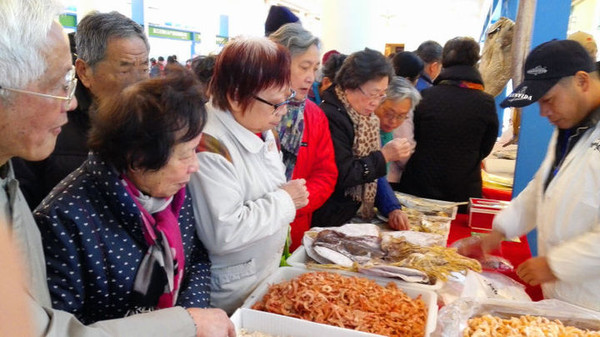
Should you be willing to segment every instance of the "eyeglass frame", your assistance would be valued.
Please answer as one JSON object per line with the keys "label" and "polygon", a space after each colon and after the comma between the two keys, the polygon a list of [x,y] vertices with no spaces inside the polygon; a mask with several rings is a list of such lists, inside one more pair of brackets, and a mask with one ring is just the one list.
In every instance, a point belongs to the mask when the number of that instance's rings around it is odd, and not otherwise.
{"label": "eyeglass frame", "polygon": [[385,94],[385,90],[383,94],[377,94],[376,96],[370,95],[364,92],[364,90],[359,86],[358,85],[358,90],[369,99],[372,100],[378,100],[381,102],[385,101],[386,97],[387,99],[387,94]]}
{"label": "eyeglass frame", "polygon": [[261,98],[256,95],[252,95],[253,98],[261,102],[271,106],[274,108],[272,114],[275,115],[280,107],[284,106],[290,103],[290,102],[296,95],[296,91],[290,88],[291,93],[289,97],[288,97],[282,102],[275,104],[271,103],[266,100]]}
{"label": "eyeglass frame", "polygon": [[383,114],[383,117],[387,119],[403,121],[408,119],[410,118],[409,113],[405,113],[397,115],[395,112],[390,113],[389,114],[390,110],[386,110]]}
{"label": "eyeglass frame", "polygon": [[70,73],[67,89],[67,96],[59,96],[41,93],[31,91],[27,90],[0,86],[0,90],[10,91],[25,94],[33,95],[35,96],[48,98],[57,99],[65,101],[65,106],[68,106],[72,100],[75,94],[76,89],[78,80],[77,81],[75,69],[73,66],[67,73],[65,80]]}

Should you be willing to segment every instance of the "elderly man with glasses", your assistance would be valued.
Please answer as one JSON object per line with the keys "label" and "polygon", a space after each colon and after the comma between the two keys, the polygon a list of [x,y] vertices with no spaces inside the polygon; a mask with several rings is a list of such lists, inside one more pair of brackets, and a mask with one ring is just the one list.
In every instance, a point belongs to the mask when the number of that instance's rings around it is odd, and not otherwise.
{"label": "elderly man with glasses", "polygon": [[[69,97],[73,97],[73,90],[78,101],[78,107],[68,113],[69,122],[64,126],[57,140],[56,148],[48,158],[39,162],[32,162],[19,159],[14,161],[15,171],[26,199],[31,209],[37,207],[43,198],[65,177],[80,166],[87,157],[89,149],[87,145],[87,135],[90,128],[90,117],[98,103],[104,99],[119,94],[126,86],[149,77],[148,62],[149,44],[141,26],[118,12],[104,13],[95,12],[88,15],[80,21],[75,37],[77,58],[75,62],[75,69],[80,82],[71,82]],[[15,90],[11,88],[4,88],[8,90]]]}
{"label": "elderly man with glasses", "polygon": [[[76,109],[77,100],[73,98],[74,79],[67,37],[59,23],[55,20],[61,8],[55,1],[43,0],[3,0],[0,4],[0,150],[0,224],[3,232],[9,232],[27,272],[24,284],[12,290],[26,302],[29,313],[21,312],[22,321],[11,322],[19,331],[19,336],[70,336],[75,337],[108,336],[128,336],[132,334],[143,336],[180,336],[185,337],[236,336],[233,326],[223,311],[216,309],[204,309],[175,307],[115,320],[101,321],[87,327],[69,313],[52,308],[46,277],[46,264],[42,249],[41,235],[20,190],[11,165],[11,158],[18,157],[32,161],[45,159],[53,150],[58,136],[68,120],[67,112]],[[4,270],[3,277],[14,277],[10,271]],[[7,328],[3,326],[0,334]]]}

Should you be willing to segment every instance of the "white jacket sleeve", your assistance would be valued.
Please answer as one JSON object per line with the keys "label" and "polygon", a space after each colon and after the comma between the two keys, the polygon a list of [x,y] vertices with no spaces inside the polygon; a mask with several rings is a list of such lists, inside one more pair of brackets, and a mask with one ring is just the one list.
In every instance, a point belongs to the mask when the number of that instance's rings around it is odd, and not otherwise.
{"label": "white jacket sleeve", "polygon": [[535,177],[517,197],[511,201],[509,205],[494,218],[493,223],[493,229],[503,233],[508,238],[520,237],[534,229],[536,225],[536,198],[538,186],[540,186],[536,181],[540,176],[539,170]]}
{"label": "white jacket sleeve", "polygon": [[207,152],[198,153],[200,170],[192,175],[190,186],[197,220],[198,233],[202,241],[211,254],[225,254],[237,251],[247,245],[278,232],[282,226],[287,226],[294,219],[296,211],[293,201],[289,194],[282,189],[277,188],[253,200],[246,200],[243,186],[257,182],[244,181],[238,176],[232,163],[219,154]]}

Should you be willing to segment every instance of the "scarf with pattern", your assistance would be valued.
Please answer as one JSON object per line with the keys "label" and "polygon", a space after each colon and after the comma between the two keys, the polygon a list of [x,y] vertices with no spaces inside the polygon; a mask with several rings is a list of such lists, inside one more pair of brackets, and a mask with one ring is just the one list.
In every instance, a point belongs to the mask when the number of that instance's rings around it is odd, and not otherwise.
{"label": "scarf with pattern", "polygon": [[283,156],[283,162],[286,168],[286,172],[285,172],[287,180],[291,180],[294,168],[296,163],[298,152],[302,142],[304,127],[304,119],[305,99],[299,102],[291,100],[287,106],[287,113],[282,118],[276,129],[277,129],[280,141],[281,149]]}
{"label": "scarf with pattern", "polygon": [[[144,225],[143,230],[144,236],[148,245],[148,249],[141,262],[134,281],[133,296],[136,302],[147,308],[166,308],[173,307],[176,303],[184,271],[185,259],[181,234],[178,221],[179,213],[185,198],[185,188],[180,189],[172,198],[162,199],[170,202],[165,207],[163,203],[158,201],[150,202],[134,185],[128,178],[122,175],[122,182],[126,189],[141,212],[141,217]],[[150,210],[144,207],[142,203],[153,208],[155,210]]]}
{"label": "scarf with pattern", "polygon": [[[352,122],[355,136],[352,149],[355,158],[360,158],[368,156],[372,152],[380,150],[380,138],[379,133],[380,123],[378,117],[373,114],[367,116],[359,114],[349,103],[345,94],[339,86],[335,86],[335,93],[344,106]],[[345,195],[350,197],[355,201],[362,203],[358,213],[363,219],[370,219],[375,215],[374,210],[374,203],[377,187],[376,181],[374,181],[346,188]]]}

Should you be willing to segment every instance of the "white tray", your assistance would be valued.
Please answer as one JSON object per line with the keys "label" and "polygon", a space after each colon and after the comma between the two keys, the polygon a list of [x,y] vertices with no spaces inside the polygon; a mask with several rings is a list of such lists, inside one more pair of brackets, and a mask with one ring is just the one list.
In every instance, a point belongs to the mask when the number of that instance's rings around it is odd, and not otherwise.
{"label": "white tray", "polygon": [[350,330],[338,327],[316,323],[309,321],[285,316],[261,311],[244,308],[240,308],[233,313],[231,319],[235,326],[237,335],[241,329],[245,329],[249,332],[254,332],[256,331],[278,337],[312,337],[316,336],[339,337],[384,337],[380,335],[353,330]]}
{"label": "white tray", "polygon": [[[290,266],[303,269],[308,269],[305,264],[308,262],[314,262],[306,253],[304,246],[299,246],[286,261]],[[375,279],[375,280],[380,279],[386,281],[386,282],[393,281],[401,285],[406,285],[418,289],[435,291],[442,288],[444,282],[438,279],[434,285],[417,283],[412,283],[397,279],[372,276],[368,276],[368,278]],[[310,269],[336,272],[352,276],[362,276],[367,278],[367,275],[362,274],[345,270],[334,270],[327,268],[320,268],[316,261],[312,268]]]}
{"label": "white tray", "polygon": [[[394,282],[411,298],[415,298],[420,295],[426,306],[428,315],[426,324],[424,337],[429,337],[431,333],[435,330],[438,309],[437,302],[437,295],[434,291],[413,287],[409,284],[404,282],[397,282],[391,279],[376,278],[360,274],[355,274],[350,276],[356,276],[371,279],[381,285],[385,285],[390,282]],[[270,276],[255,289],[245,301],[241,308],[249,308],[257,302],[262,299],[267,292],[270,285],[279,283],[283,281],[289,280],[299,275],[311,272],[305,269],[292,267],[282,267]],[[348,333],[355,330],[341,329]],[[333,336],[331,335],[319,335],[315,334],[310,336]],[[291,318],[290,319],[301,321],[301,319]],[[320,325],[320,323],[313,323]]]}

